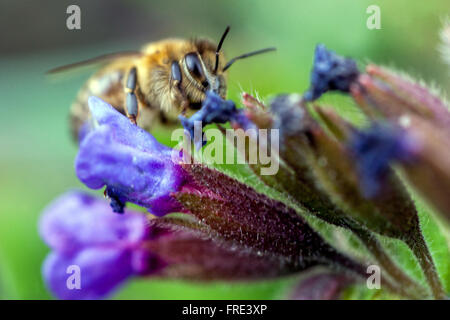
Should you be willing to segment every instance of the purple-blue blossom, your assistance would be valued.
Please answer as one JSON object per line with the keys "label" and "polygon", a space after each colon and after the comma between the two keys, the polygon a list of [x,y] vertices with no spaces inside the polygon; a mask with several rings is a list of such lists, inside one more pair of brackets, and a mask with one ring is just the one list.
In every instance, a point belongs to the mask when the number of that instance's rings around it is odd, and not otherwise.
{"label": "purple-blue blossom", "polygon": [[76,174],[85,185],[92,189],[98,189],[105,187],[113,189],[112,205],[116,211],[121,211],[121,205],[125,202],[131,202],[147,208],[152,214],[161,215],[179,210],[180,206],[169,194],[180,190],[188,181],[176,158],[172,160],[172,149],[159,143],[152,135],[141,128],[133,124],[124,116],[99,98],[91,97],[88,102],[95,123],[92,129],[84,137],[80,144],[80,148],[75,163]]}
{"label": "purple-blue blossom", "polygon": [[412,137],[403,129],[390,125],[378,123],[374,123],[370,128],[360,131],[355,131],[351,140],[349,143],[349,147],[356,161],[355,161],[361,181],[362,190],[365,196],[369,198],[376,196],[385,177],[391,165],[396,162],[404,162],[409,163],[414,160],[414,155],[417,150],[418,146]]}
{"label": "purple-blue blossom", "polygon": [[217,94],[212,91],[207,91],[205,100],[202,103],[202,108],[191,116],[190,119],[180,115],[179,117],[180,121],[183,126],[190,134],[193,139],[194,135],[194,126],[196,121],[201,122],[202,126],[213,123],[225,123],[231,120],[235,115],[237,110],[235,105],[233,101],[229,100],[224,100]]}
{"label": "purple-blue blossom", "polygon": [[[145,215],[140,213],[129,211],[124,215],[113,214],[107,202],[84,193],[73,191],[65,194],[53,201],[44,211],[39,224],[40,235],[53,251],[47,256],[42,269],[44,279],[48,287],[55,296],[61,299],[98,299],[104,297],[113,291],[126,280],[133,276],[150,274],[159,270],[164,265],[145,247],[145,241],[151,238],[151,229]],[[70,285],[73,267],[79,271],[79,288]]]}
{"label": "purple-blue blossom", "polygon": [[202,104],[202,108],[189,118],[180,115],[179,118],[181,123],[184,128],[190,135],[191,139],[193,139],[197,149],[207,143],[203,139],[203,133],[201,130],[201,136],[197,137],[195,133],[195,128],[196,122],[200,123],[199,129],[202,130],[203,126],[214,123],[219,124],[230,122],[246,130],[250,128],[256,129],[256,127],[248,118],[244,113],[242,109],[237,109],[233,101],[231,100],[224,100],[216,93],[212,91],[207,91],[205,99]]}
{"label": "purple-blue blossom", "polygon": [[323,44],[316,45],[314,56],[314,63],[310,78],[310,88],[304,95],[304,99],[308,101],[312,101],[317,99],[327,91],[336,90],[344,92],[349,92],[351,83],[353,83],[357,78],[359,74],[356,62],[352,59],[341,57],[334,52],[326,48]]}

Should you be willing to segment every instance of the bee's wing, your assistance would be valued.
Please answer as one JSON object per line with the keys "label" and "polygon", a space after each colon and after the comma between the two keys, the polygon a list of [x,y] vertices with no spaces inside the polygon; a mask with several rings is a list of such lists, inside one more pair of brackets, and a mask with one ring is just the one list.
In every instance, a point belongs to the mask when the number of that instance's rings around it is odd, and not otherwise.
{"label": "bee's wing", "polygon": [[54,68],[46,72],[47,75],[52,75],[74,70],[83,67],[87,66],[91,66],[100,64],[104,64],[111,61],[123,58],[137,58],[143,55],[141,51],[125,51],[122,52],[106,54],[96,57],[82,61]]}

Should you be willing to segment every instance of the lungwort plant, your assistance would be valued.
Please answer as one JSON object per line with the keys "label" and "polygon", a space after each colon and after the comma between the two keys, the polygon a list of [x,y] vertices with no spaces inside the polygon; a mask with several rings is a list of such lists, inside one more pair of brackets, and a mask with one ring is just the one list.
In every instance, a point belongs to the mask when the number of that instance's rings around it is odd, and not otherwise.
{"label": "lungwort plant", "polygon": [[[77,177],[90,189],[104,189],[106,200],[81,191],[71,191],[58,198],[44,210],[40,224],[41,237],[53,249],[43,264],[43,277],[53,295],[62,299],[94,299],[106,297],[131,277],[185,279],[189,281],[257,281],[285,277],[293,282],[284,298],[295,299],[379,298],[431,299],[447,299],[450,288],[450,254],[448,249],[450,213],[450,116],[447,103],[430,89],[386,68],[370,64],[361,72],[354,60],[339,56],[322,45],[317,45],[311,76],[311,87],[303,94],[278,95],[267,105],[246,93],[242,95],[243,110],[210,91],[199,112],[188,118],[180,117],[189,137],[195,135],[195,122],[200,123],[200,140],[194,143],[197,149],[207,148],[202,129],[205,125],[214,124],[227,136],[221,124],[229,122],[233,130],[245,133],[247,143],[238,149],[248,169],[230,173],[195,161],[197,153],[189,148],[173,149],[161,144],[149,133],[135,125],[109,105],[94,96],[89,99],[89,106],[94,120],[89,132],[81,139],[75,166]],[[338,109],[321,105],[317,98],[336,90],[350,96],[369,121],[364,125],[353,123],[341,116]],[[269,175],[262,170],[268,164],[249,159],[263,148],[269,148],[272,160],[277,162],[277,170]],[[80,283],[70,286],[68,270],[75,267],[81,271]]]}

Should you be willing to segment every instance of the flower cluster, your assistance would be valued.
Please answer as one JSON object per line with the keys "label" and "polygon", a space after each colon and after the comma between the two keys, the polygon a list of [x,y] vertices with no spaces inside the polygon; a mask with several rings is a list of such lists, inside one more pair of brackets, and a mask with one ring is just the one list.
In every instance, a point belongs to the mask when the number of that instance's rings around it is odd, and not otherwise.
{"label": "flower cluster", "polygon": [[[353,60],[339,56],[320,45],[316,50],[310,88],[305,95],[279,95],[268,106],[247,94],[242,95],[244,110],[210,92],[201,109],[189,119],[181,117],[181,122],[192,137],[195,120],[204,124],[230,122],[235,129],[258,128],[280,130],[279,170],[273,175],[260,175],[260,163],[247,164],[266,186],[289,201],[279,201],[217,170],[198,164],[185,164],[175,151],[161,144],[149,133],[133,124],[125,117],[100,99],[91,96],[88,103],[95,123],[83,135],[75,164],[77,177],[90,189],[104,188],[108,201],[80,192],[70,192],[57,199],[45,209],[40,225],[41,236],[53,250],[45,261],[43,269],[44,279],[56,297],[64,299],[104,298],[131,277],[180,278],[190,280],[254,280],[298,274],[305,275],[288,297],[298,299],[336,299],[347,286],[365,281],[367,264],[377,263],[383,270],[382,282],[385,289],[400,297],[443,299],[447,296],[422,233],[416,208],[400,177],[399,173],[445,217],[450,220],[450,203],[447,194],[450,189],[450,148],[445,148],[450,138],[450,114],[444,102],[425,88],[380,67],[370,65],[361,73]],[[323,238],[307,221],[306,217],[315,217],[331,225],[346,229],[356,236],[371,255],[370,261],[365,261],[342,252]],[[331,90],[350,94],[372,122],[369,128],[358,128],[332,110],[318,105],[314,101]],[[402,240],[415,255],[427,281],[425,285],[404,272],[383,248],[376,235]],[[74,291],[66,270],[75,265],[81,270],[79,288]],[[145,208],[148,213],[127,209],[127,202]]]}

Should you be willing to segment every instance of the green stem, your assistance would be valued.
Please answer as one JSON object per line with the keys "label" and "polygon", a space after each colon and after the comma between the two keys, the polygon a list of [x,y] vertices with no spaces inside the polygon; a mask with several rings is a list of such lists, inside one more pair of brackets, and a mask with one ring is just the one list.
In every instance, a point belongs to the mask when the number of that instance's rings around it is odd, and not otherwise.
{"label": "green stem", "polygon": [[427,296],[427,291],[424,287],[420,286],[417,282],[413,280],[401,270],[386,252],[381,244],[375,236],[364,230],[359,229],[357,230],[352,229],[359,238],[371,253],[383,269],[401,286],[407,289],[402,291],[409,296],[413,296],[417,299],[423,298]]}
{"label": "green stem", "polygon": [[430,287],[433,295],[435,299],[447,299],[446,294],[441,282],[432,258],[424,238],[420,232],[414,232],[406,241],[407,244],[412,251],[416,257],[418,261]]}
{"label": "green stem", "polygon": [[[362,281],[366,281],[368,276],[366,271],[368,266],[364,266],[354,261],[346,256],[339,253],[333,250],[332,252],[328,251],[327,256],[328,258],[324,264],[324,265],[338,267],[343,268],[354,273],[356,276],[360,277]],[[421,299],[405,289],[404,288],[393,283],[387,278],[381,275],[381,284],[390,291],[400,296],[401,297],[405,297],[411,299]]]}
{"label": "green stem", "polygon": [[388,278],[382,276],[381,281],[382,285],[388,289],[390,291],[400,296],[400,297],[404,297],[410,299],[422,299],[422,297],[410,291],[406,290],[401,286],[400,287],[396,284],[392,283]]}

